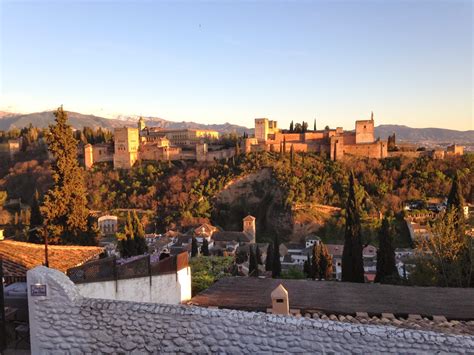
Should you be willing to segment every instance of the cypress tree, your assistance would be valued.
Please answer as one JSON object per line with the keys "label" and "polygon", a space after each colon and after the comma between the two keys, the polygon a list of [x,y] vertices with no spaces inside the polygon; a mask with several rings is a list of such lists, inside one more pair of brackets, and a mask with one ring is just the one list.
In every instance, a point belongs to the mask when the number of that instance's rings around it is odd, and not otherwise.
{"label": "cypress tree", "polygon": [[279,242],[278,237],[275,237],[274,242],[273,254],[272,273],[272,278],[276,278],[280,277],[281,273],[281,265],[279,247],[280,246]]}
{"label": "cypress tree", "polygon": [[198,254],[198,246],[197,241],[195,237],[192,238],[191,256],[192,257],[196,257]]}
{"label": "cypress tree", "polygon": [[359,205],[356,197],[355,186],[355,179],[354,174],[351,170],[350,176],[349,193],[346,209],[346,215],[345,238],[342,262],[342,281],[364,283],[364,270],[363,265],[361,227]]}
{"label": "cypress tree", "polygon": [[283,157],[283,144],[284,143],[280,142],[280,159],[284,158]]}
{"label": "cypress tree", "polygon": [[283,154],[286,154],[286,137],[284,137],[283,144]]}
{"label": "cypress tree", "polygon": [[392,238],[389,221],[387,217],[382,220],[382,224],[378,234],[379,240],[379,248],[377,251],[377,269],[376,276],[374,281],[383,283],[388,281],[392,281],[398,278],[398,272],[396,267],[395,254],[394,249],[392,243]]}
{"label": "cypress tree", "polygon": [[317,131],[316,120],[315,118],[314,121],[314,126],[313,130],[316,131]]}
{"label": "cypress tree", "polygon": [[273,259],[273,244],[272,242],[268,244],[266,256],[265,265],[265,270],[268,271],[272,271]]}
{"label": "cypress tree", "polygon": [[313,280],[316,279],[320,279],[321,270],[320,269],[320,256],[319,249],[317,244],[314,244],[312,250],[311,270],[311,276]]}
{"label": "cypress tree", "polygon": [[291,134],[294,130],[294,126],[293,119],[290,124],[290,127],[289,130]]}
{"label": "cypress tree", "polygon": [[134,238],[133,239],[135,246],[137,255],[141,255],[146,253],[148,249],[146,244],[144,228],[135,210],[133,213],[133,220],[132,225]]}
{"label": "cypress tree", "polygon": [[292,167],[294,163],[294,148],[293,143],[290,148],[290,163]]}
{"label": "cypress tree", "polygon": [[311,265],[311,258],[309,252],[307,255],[307,260],[304,261],[304,265],[303,269],[304,273],[307,278],[312,277]]}
{"label": "cypress tree", "polygon": [[30,226],[30,230],[28,233],[28,242],[33,243],[41,243],[42,239],[39,232],[38,228],[42,227],[43,224],[43,220],[40,209],[40,199],[38,190],[36,190],[33,196],[31,207]]}
{"label": "cypress tree", "polygon": [[464,220],[464,213],[463,209],[464,205],[464,200],[462,195],[462,191],[460,185],[458,172],[456,171],[453,179],[451,188],[450,192],[448,196],[447,205],[447,211],[454,211],[454,218],[455,227],[458,228],[463,224]]}
{"label": "cypress tree", "polygon": [[258,264],[256,252],[252,245],[249,245],[249,276],[251,276],[258,277],[259,272],[258,271]]}
{"label": "cypress tree", "polygon": [[260,249],[257,243],[256,245],[256,250],[255,254],[256,252],[257,264],[259,265],[263,265],[262,256],[261,250]]}
{"label": "cypress tree", "polygon": [[49,235],[49,241],[53,243],[74,244],[81,244],[81,233],[87,230],[87,220],[89,213],[87,206],[86,188],[84,183],[83,170],[79,165],[77,158],[77,140],[74,138],[72,130],[69,124],[66,112],[60,107],[54,112],[55,120],[55,124],[49,127],[49,132],[47,139],[48,148],[54,158],[51,165],[52,175],[54,185],[48,192],[45,197],[41,211],[44,218],[44,224]]}
{"label": "cypress tree", "polygon": [[201,248],[201,254],[204,256],[208,256],[210,255],[209,251],[209,247],[208,240],[205,238],[203,238],[203,242]]}
{"label": "cypress tree", "polygon": [[319,253],[320,267],[320,278],[325,280],[329,280],[332,278],[333,266],[333,262],[332,257],[329,253],[327,248],[321,241],[318,246]]}

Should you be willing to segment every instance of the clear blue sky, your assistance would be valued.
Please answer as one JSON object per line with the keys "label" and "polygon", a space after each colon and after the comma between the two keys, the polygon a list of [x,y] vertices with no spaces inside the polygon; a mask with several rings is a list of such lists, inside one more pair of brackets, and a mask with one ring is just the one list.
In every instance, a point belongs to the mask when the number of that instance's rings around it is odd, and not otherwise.
{"label": "clear blue sky", "polygon": [[28,112],[51,109],[61,104],[68,110],[111,116],[118,114],[152,115],[175,121],[191,120],[203,123],[229,122],[252,126],[254,117],[270,117],[285,127],[291,121],[311,121],[317,116],[319,126],[342,126],[352,128],[354,119],[368,118],[373,109],[377,124],[388,123],[404,124],[415,127],[442,127],[465,130],[473,128],[473,5],[472,1],[226,1],[203,2],[197,1],[75,1],[16,1],[0,0],[1,44],[0,110]]}

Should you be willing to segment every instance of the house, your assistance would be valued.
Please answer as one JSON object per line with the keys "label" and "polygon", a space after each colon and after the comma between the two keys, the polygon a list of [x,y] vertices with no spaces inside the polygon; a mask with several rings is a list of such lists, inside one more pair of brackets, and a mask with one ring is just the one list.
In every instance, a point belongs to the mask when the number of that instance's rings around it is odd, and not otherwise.
{"label": "house", "polygon": [[[363,252],[364,271],[367,281],[371,282],[375,277],[377,261],[377,248],[370,244],[364,247]],[[333,259],[333,278],[337,280],[341,280],[342,276],[342,260],[344,245],[342,244],[326,244],[329,253]]]}
{"label": "house", "polygon": [[199,243],[202,243],[204,238],[208,239],[208,243],[210,241],[212,234],[218,230],[218,228],[211,225],[207,223],[204,223],[194,229],[194,234],[196,237]]}
{"label": "house", "polygon": [[[0,256],[3,260],[3,270],[6,283],[10,283],[18,281],[25,281],[27,271],[37,266],[45,264],[45,248],[43,244],[37,244],[8,240],[0,240]],[[94,259],[98,259],[100,254],[104,253],[104,248],[87,246],[68,246],[48,245],[48,255],[49,267],[65,272],[68,269],[77,266]]]}
{"label": "house", "polygon": [[100,231],[103,236],[116,234],[118,230],[118,218],[117,216],[109,215],[105,215],[98,218],[98,226]]}
{"label": "house", "polygon": [[214,243],[214,248],[217,248],[221,250],[225,250],[236,243],[239,245],[243,245],[249,243],[256,243],[256,220],[254,216],[248,215],[243,220],[243,229],[241,232],[233,231],[219,231],[217,230],[212,233],[211,238]]}

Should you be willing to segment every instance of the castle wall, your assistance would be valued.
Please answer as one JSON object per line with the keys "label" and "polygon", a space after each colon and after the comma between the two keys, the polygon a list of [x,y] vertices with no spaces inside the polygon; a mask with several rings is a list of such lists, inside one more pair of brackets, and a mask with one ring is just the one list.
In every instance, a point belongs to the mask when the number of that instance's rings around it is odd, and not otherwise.
{"label": "castle wall", "polygon": [[377,141],[376,143],[369,144],[343,145],[342,149],[343,151],[343,156],[346,155],[357,156],[362,157],[379,159],[387,157],[388,155],[386,142]]}

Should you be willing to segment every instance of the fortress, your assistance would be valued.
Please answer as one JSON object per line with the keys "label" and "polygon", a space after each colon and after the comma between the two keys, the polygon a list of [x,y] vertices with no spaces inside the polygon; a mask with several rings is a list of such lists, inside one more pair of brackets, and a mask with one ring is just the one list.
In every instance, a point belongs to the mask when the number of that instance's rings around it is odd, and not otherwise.
{"label": "fortress", "polygon": [[[227,148],[219,144],[219,133],[213,130],[191,129],[170,130],[154,127],[147,127],[144,120],[140,117],[137,128],[126,127],[114,129],[114,144],[87,144],[84,148],[84,162],[87,169],[100,162],[113,162],[114,168],[130,169],[137,161],[145,160],[154,161],[188,160],[205,161],[211,161],[218,159],[230,158],[236,154],[236,148]],[[246,153],[259,151],[288,152],[292,149],[296,152],[315,152],[326,156],[332,160],[339,160],[347,156],[352,156],[381,159],[387,157],[387,141],[383,141],[374,137],[374,121],[372,113],[371,119],[355,121],[355,131],[344,131],[341,126],[331,130],[328,126],[323,130],[313,130],[301,129],[297,131],[282,130],[277,127],[277,122],[264,118],[255,119],[254,138],[243,138],[240,144],[240,150]]]}
{"label": "fortress", "polygon": [[249,152],[262,150],[279,152],[284,151],[289,152],[293,146],[294,152],[316,152],[327,156],[332,160],[339,160],[346,156],[354,156],[380,159],[388,156],[387,150],[388,146],[387,141],[383,141],[374,137],[374,120],[372,115],[370,120],[360,120],[355,122],[355,131],[344,131],[342,127],[331,129],[327,127],[323,130],[308,130],[297,132],[293,132],[285,130],[280,130],[277,126],[277,122],[262,118],[255,119],[255,133],[254,138],[247,138],[244,143],[244,151]]}

